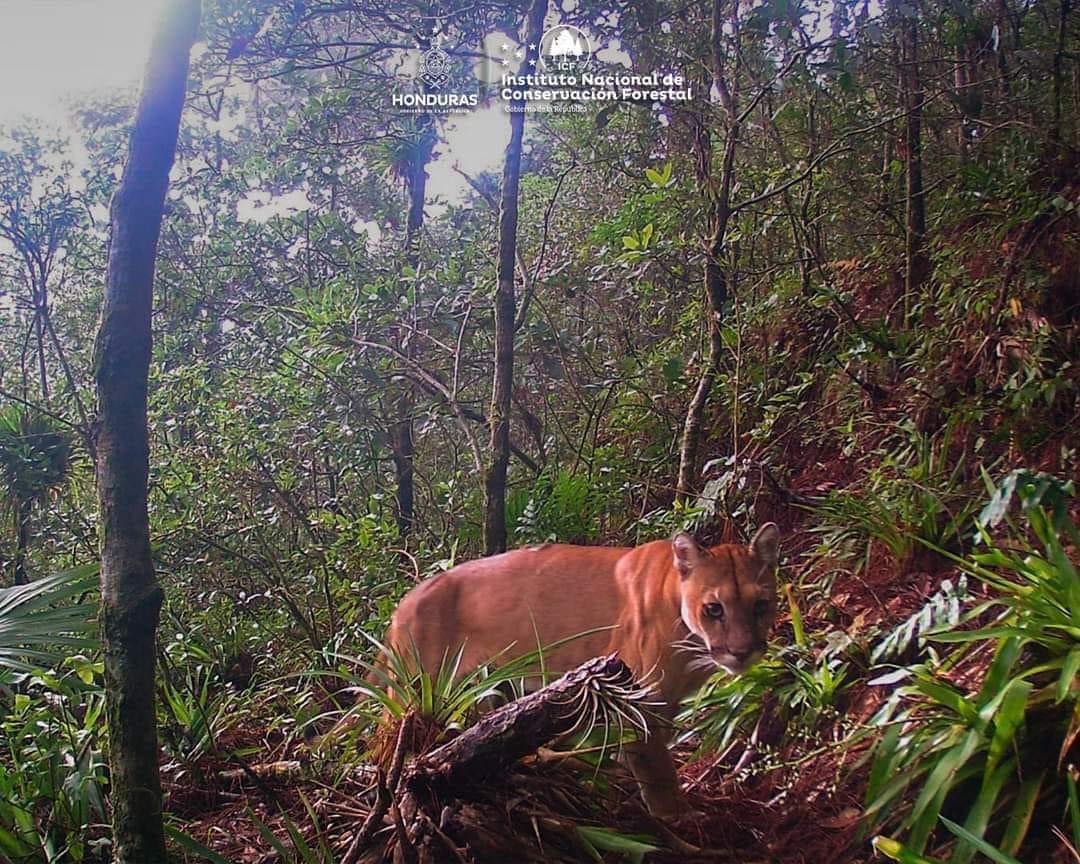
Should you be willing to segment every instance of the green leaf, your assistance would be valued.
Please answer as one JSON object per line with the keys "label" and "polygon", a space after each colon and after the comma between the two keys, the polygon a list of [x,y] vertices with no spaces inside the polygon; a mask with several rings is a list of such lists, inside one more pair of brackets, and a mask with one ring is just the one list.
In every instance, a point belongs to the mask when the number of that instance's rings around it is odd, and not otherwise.
{"label": "green leaf", "polygon": [[595,125],[599,128],[603,128],[609,123],[612,116],[618,108],[619,102],[614,102],[607,105],[598,112],[595,118]]}
{"label": "green leaf", "polygon": [[897,746],[900,736],[901,724],[897,723],[889,724],[876,749],[874,762],[872,766],[867,786],[866,798],[867,802],[873,801],[893,772],[894,761],[897,755]]}
{"label": "green leaf", "polygon": [[654,838],[644,835],[635,835],[623,834],[607,828],[584,826],[577,826],[576,830],[579,836],[584,842],[587,849],[591,847],[593,851],[601,850],[619,853],[629,858],[634,862],[641,862],[646,853],[659,851],[659,847],[652,842]]}
{"label": "green leaf", "polygon": [[912,684],[902,688],[901,692],[908,693],[918,693],[936,702],[940,705],[951,709],[957,716],[965,722],[974,722],[977,717],[977,712],[965,695],[947,683],[937,681],[931,678],[925,673],[918,675]]}
{"label": "green leaf", "polygon": [[247,812],[249,818],[265,841],[276,851],[283,861],[289,861],[293,858],[284,844],[267,825],[257,818],[251,808],[247,808]]}
{"label": "green leaf", "polygon": [[1055,693],[1055,700],[1059,703],[1065,699],[1074,685],[1080,672],[1080,645],[1071,650],[1064,661],[1062,671],[1058,681]]}
{"label": "green leaf", "polygon": [[945,798],[955,782],[959,772],[978,749],[983,739],[978,730],[970,730],[962,739],[942,756],[930,774],[913,807],[910,819],[912,827],[908,843],[914,851],[920,853],[924,850],[931,831],[936,824]]}
{"label": "green leaf", "polygon": [[[996,771],[986,771],[980,791],[968,814],[964,828],[979,839],[984,835],[997,800],[1003,786],[1016,769],[1015,760],[1010,760],[998,766]],[[976,846],[962,841],[958,846],[951,859],[949,864],[967,864],[975,854]]]}
{"label": "green leaf", "polygon": [[622,238],[623,249],[626,250],[635,251],[640,249],[641,245],[636,237],[632,235],[624,235]]}
{"label": "green leaf", "polygon": [[943,864],[939,860],[925,857],[912,851],[894,839],[882,836],[877,836],[871,841],[874,848],[893,860],[897,861],[901,864]]}
{"label": "green leaf", "polygon": [[986,771],[992,771],[1006,754],[1011,751],[1015,736],[1024,721],[1028,698],[1033,688],[1031,683],[1022,679],[1014,679],[1008,684],[994,719],[994,731],[990,743]]}
{"label": "green leaf", "polygon": [[202,844],[189,835],[167,824],[164,829],[167,836],[173,840],[186,850],[213,864],[231,864],[228,860]]}
{"label": "green leaf", "polygon": [[1046,774],[1046,769],[1027,778],[1022,784],[1016,796],[1010,817],[999,847],[1006,854],[1015,854],[1019,849],[1027,833],[1042,784]]}
{"label": "green leaf", "polygon": [[683,372],[683,362],[680,356],[672,356],[666,360],[661,370],[663,377],[668,384],[673,384],[679,380]]}
{"label": "green leaf", "polygon": [[33,581],[29,584],[0,589],[0,666],[22,671],[30,671],[30,660],[42,666],[59,666],[66,652],[51,650],[58,646],[69,646],[75,650],[66,653],[78,653],[77,649],[92,650],[98,645],[93,635],[95,604],[89,601],[67,603],[70,599],[93,591],[97,585],[98,566],[96,562]]}
{"label": "green leaf", "polygon": [[976,836],[962,826],[942,816],[941,820],[947,829],[959,838],[974,847],[997,864],[1022,864],[1018,860],[1000,851],[981,838]]}
{"label": "green leaf", "polygon": [[1021,639],[1016,636],[1009,636],[1000,643],[993,660],[985,676],[983,683],[976,700],[980,706],[985,705],[999,695],[1009,679],[1010,672],[1019,657],[1023,645]]}
{"label": "green leaf", "polygon": [[994,491],[989,502],[984,507],[977,517],[977,523],[983,527],[993,528],[1000,523],[1007,513],[1016,487],[1018,476],[1017,472],[1012,472],[1004,478]]}
{"label": "green leaf", "polygon": [[35,850],[25,841],[18,835],[12,832],[0,825],[0,852],[4,852],[12,858],[18,860],[23,860],[33,855]]}
{"label": "green leaf", "polygon": [[931,637],[935,642],[950,643],[958,643],[980,641],[1009,636],[1025,637],[1030,635],[1027,631],[1019,627],[998,626],[1000,627],[990,627],[974,631],[962,631],[936,634]]}
{"label": "green leaf", "polygon": [[668,185],[672,177],[673,165],[671,162],[666,162],[661,172],[651,168],[645,168],[645,176],[652,186],[658,188],[662,188]]}
{"label": "green leaf", "polygon": [[651,223],[645,225],[641,232],[641,245],[642,249],[647,249],[649,245],[654,232],[654,225]]}

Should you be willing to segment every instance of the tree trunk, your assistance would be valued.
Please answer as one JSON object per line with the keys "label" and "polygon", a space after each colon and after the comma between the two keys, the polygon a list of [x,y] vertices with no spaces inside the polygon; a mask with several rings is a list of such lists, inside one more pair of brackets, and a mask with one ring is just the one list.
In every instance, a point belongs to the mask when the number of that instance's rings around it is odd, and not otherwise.
{"label": "tree trunk", "polygon": [[31,501],[15,500],[13,508],[16,525],[16,546],[15,551],[13,585],[27,585],[29,580],[26,568],[26,559],[29,546],[29,529],[32,507]]}
{"label": "tree trunk", "polygon": [[111,233],[103,310],[94,363],[99,409],[96,433],[98,490],[102,538],[102,623],[108,720],[114,863],[119,864],[157,864],[166,862],[154,708],[155,636],[162,596],[152,565],[147,500],[149,449],[146,416],[148,366],[151,355],[151,312],[155,255],[186,88],[190,50],[198,31],[199,0],[173,0],[154,38],[122,177],[111,206]]}
{"label": "tree trunk", "polygon": [[[513,347],[516,300],[514,283],[517,251],[518,197],[524,123],[524,100],[512,100],[509,105],[511,132],[505,155],[500,204],[497,284],[494,301],[495,327],[495,362],[490,423],[491,433],[489,461],[485,475],[485,517],[484,528],[485,552],[489,555],[505,551],[507,540],[505,517],[505,491],[510,448],[510,432],[514,355]],[[527,19],[526,54],[522,67],[522,74],[535,71],[548,0],[533,0]]]}
{"label": "tree trunk", "polygon": [[[414,517],[414,462],[413,413],[416,393],[410,380],[403,385],[403,390],[395,401],[395,421],[392,428],[390,441],[395,469],[396,491],[396,519],[400,538],[405,541],[412,532]],[[431,115],[422,115],[418,121],[418,150],[409,171],[407,184],[409,199],[405,240],[405,261],[416,272],[420,264],[419,234],[423,225],[426,194],[426,169],[434,149],[435,137]],[[407,331],[403,337],[402,351],[409,360],[414,358],[414,345],[412,334]],[[413,310],[420,299],[414,296]],[[412,324],[417,325],[415,313]]]}
{"label": "tree trunk", "polygon": [[957,38],[957,43],[954,64],[954,82],[955,98],[959,111],[957,130],[957,140],[958,152],[961,162],[966,162],[969,150],[968,125],[969,120],[978,115],[978,93],[973,91],[973,59],[974,53],[966,28]]}
{"label": "tree trunk", "polygon": [[727,284],[725,275],[720,264],[711,256],[706,262],[704,280],[709,309],[709,353],[693,396],[687,408],[680,448],[680,457],[677,484],[677,496],[684,501],[690,494],[695,484],[697,460],[705,409],[723,354],[722,326],[723,320],[723,306],[727,296]]}
{"label": "tree trunk", "polygon": [[739,143],[740,125],[733,94],[724,76],[723,59],[724,4],[721,0],[713,0],[711,43],[713,89],[719,94],[727,125],[721,175],[718,182],[712,176],[712,135],[707,123],[707,109],[702,109],[693,138],[695,172],[697,181],[707,198],[706,219],[707,233],[704,246],[705,260],[703,279],[709,318],[709,352],[693,396],[688,406],[681,440],[676,495],[684,501],[691,493],[695,483],[702,428],[706,407],[723,355],[722,327],[724,306],[728,295],[728,277],[721,259],[731,214],[730,198],[735,172],[735,154]]}
{"label": "tree trunk", "polygon": [[902,21],[902,86],[906,116],[905,135],[906,159],[905,266],[905,289],[904,308],[906,321],[912,303],[929,273],[929,266],[924,247],[926,230],[925,201],[922,178],[921,145],[921,122],[924,97],[920,77],[918,47],[918,17],[913,13]]}
{"label": "tree trunk", "polygon": [[[1071,0],[1060,0],[1057,40],[1053,61],[1053,116],[1050,133],[1050,140],[1055,145],[1060,145],[1062,141],[1062,96],[1064,80],[1064,61],[1066,54],[1066,46],[1069,20],[1071,12]],[[1055,151],[1054,155],[1056,159],[1059,154]]]}

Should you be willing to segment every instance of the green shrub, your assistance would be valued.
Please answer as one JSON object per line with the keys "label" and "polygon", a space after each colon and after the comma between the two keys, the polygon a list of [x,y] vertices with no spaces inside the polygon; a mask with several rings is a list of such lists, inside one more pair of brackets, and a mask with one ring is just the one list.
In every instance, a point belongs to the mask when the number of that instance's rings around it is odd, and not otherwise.
{"label": "green shrub", "polygon": [[[1067,520],[1063,500],[1072,489],[1045,476],[1016,471],[1006,479],[980,517],[979,535],[988,544],[990,527],[1003,518],[1014,491],[1019,494],[1029,526],[1042,548],[1033,548],[1017,530],[1009,547],[999,546],[957,560],[961,568],[990,587],[994,596],[965,613],[956,624],[923,635],[938,642],[962,646],[941,662],[907,666],[871,682],[883,685],[901,682],[872,722],[887,729],[875,749],[866,799],[866,817],[871,828],[898,831],[904,847],[913,855],[922,855],[946,811],[964,822],[950,862],[962,864],[971,860],[980,842],[995,837],[995,849],[1004,856],[1015,856],[1037,841],[1029,832],[1037,810],[1051,823],[1064,811],[1067,780],[1059,773],[1080,700],[1077,678],[1080,665],[1080,577],[1065,551],[1065,540],[1080,546],[1080,531]],[[971,694],[944,675],[962,661],[974,662],[988,650],[992,658],[978,690]]]}

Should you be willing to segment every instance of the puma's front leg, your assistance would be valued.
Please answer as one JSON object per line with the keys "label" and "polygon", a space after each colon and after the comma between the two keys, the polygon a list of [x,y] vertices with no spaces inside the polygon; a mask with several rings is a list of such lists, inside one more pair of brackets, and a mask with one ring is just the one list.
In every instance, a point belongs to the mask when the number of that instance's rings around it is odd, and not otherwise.
{"label": "puma's front leg", "polygon": [[624,759],[639,784],[643,800],[651,814],[657,817],[668,819],[675,817],[683,810],[683,804],[676,768],[667,747],[669,736],[667,728],[655,728],[651,723],[647,739],[625,745]]}

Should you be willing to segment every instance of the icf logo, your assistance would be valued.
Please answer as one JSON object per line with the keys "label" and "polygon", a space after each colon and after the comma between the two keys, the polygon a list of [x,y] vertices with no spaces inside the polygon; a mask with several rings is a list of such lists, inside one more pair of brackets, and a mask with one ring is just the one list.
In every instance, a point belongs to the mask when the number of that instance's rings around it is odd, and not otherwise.
{"label": "icf logo", "polygon": [[578,27],[571,25],[557,25],[544,32],[540,45],[540,65],[545,71],[566,72],[578,72],[586,68],[592,56],[592,46],[586,34]]}

